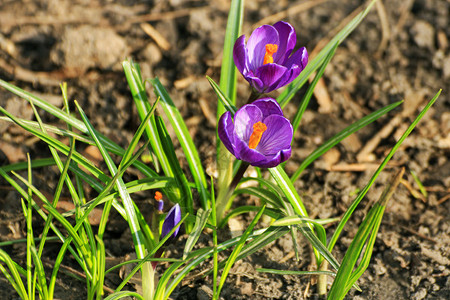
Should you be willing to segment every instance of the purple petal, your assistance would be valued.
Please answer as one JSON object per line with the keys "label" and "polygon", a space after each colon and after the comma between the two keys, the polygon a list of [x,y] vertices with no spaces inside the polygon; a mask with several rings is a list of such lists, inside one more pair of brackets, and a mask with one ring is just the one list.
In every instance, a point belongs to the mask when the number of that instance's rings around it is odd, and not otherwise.
{"label": "purple petal", "polygon": [[280,152],[281,156],[280,164],[281,163],[285,161],[290,158],[291,154],[291,145],[289,148],[285,149]]}
{"label": "purple petal", "polygon": [[250,105],[245,105],[240,109],[236,112],[234,119],[235,128],[234,133],[235,131],[235,140],[239,139],[243,141],[248,142],[253,131],[253,124],[259,121],[263,121],[263,115],[260,109],[256,106],[252,104],[248,104]]}
{"label": "purple petal", "polygon": [[243,74],[245,79],[250,83],[250,85],[260,93],[263,93],[264,91],[264,87],[263,82],[259,78],[254,76],[253,73],[254,72],[249,71],[249,72],[245,74],[245,73]]}
{"label": "purple petal", "polygon": [[285,67],[277,64],[269,63],[271,64],[267,64],[260,67],[256,70],[256,77],[260,78],[264,86],[264,92],[267,93],[274,90],[277,86],[280,80],[281,80],[288,69]]}
{"label": "purple petal", "polygon": [[256,166],[266,168],[270,168],[278,166],[281,163],[285,161],[290,157],[291,153],[291,147],[288,148],[281,151],[274,155],[268,156],[266,156],[266,160],[258,162],[257,165],[253,165]]}
{"label": "purple petal", "polygon": [[160,200],[156,200],[157,208],[158,212],[162,213],[163,211],[164,205],[164,201]]}
{"label": "purple petal", "polygon": [[250,149],[248,146],[248,141],[242,141],[241,139],[237,138],[236,139],[236,153],[237,153],[236,157],[241,160],[245,161],[249,163],[253,166],[258,166],[259,163],[268,160],[265,156],[254,149]]}
{"label": "purple petal", "polygon": [[245,44],[245,37],[246,36],[242,35],[236,41],[234,45],[233,52],[233,58],[236,66],[239,71],[242,75],[247,68],[246,62],[247,60],[247,50]]}
{"label": "purple petal", "polygon": [[308,62],[308,55],[307,51],[305,47],[301,47],[303,48],[298,49],[292,56],[288,58],[285,65],[287,68],[291,68],[294,65],[298,65],[301,69],[302,70],[305,68]]}
{"label": "purple petal", "polygon": [[283,77],[278,83],[276,87],[269,87],[272,89],[276,89],[280,87],[284,86],[290,83],[298,77],[298,76],[303,70],[306,66],[308,61],[308,54],[304,46],[298,50],[290,57],[286,63],[286,66],[289,70],[285,73]]}
{"label": "purple petal", "polygon": [[[165,237],[181,220],[181,210],[179,204],[177,204],[171,208],[166,217],[163,224],[161,234],[161,238]],[[172,238],[176,237],[179,231],[179,226],[174,232],[172,236],[170,237]]]}
{"label": "purple petal", "polygon": [[227,149],[234,155],[235,155],[234,148],[233,143],[234,145],[234,128],[235,128],[234,124],[232,120],[231,113],[227,110],[221,117],[218,124],[218,135],[221,140]]}
{"label": "purple petal", "polygon": [[270,155],[274,155],[281,151],[290,147],[292,141],[293,133],[293,129],[291,124],[289,120],[282,116],[278,115],[271,115],[264,119],[267,129],[262,135],[261,139],[258,145],[255,150],[256,150],[266,156]]}
{"label": "purple petal", "polygon": [[253,31],[247,43],[248,58],[249,66],[250,70],[255,70],[259,67],[263,65],[264,57],[266,52],[265,45],[268,44],[275,44],[279,45],[279,39],[277,30],[272,26],[268,25],[264,25],[259,27]]}
{"label": "purple petal", "polygon": [[284,86],[290,83],[298,77],[302,70],[298,65],[294,65],[285,73],[278,83],[270,87],[269,88],[269,89],[274,90]]}
{"label": "purple petal", "polygon": [[279,152],[274,155],[266,156],[266,159],[257,163],[258,164],[253,166],[255,166],[263,168],[270,168],[278,166],[281,162],[281,153]]}
{"label": "purple petal", "polygon": [[294,48],[296,44],[296,34],[294,28],[290,24],[286,22],[280,21],[272,26],[278,31],[279,37],[279,46],[278,51],[274,54],[274,62],[283,65],[286,61]]}
{"label": "purple petal", "polygon": [[282,110],[280,106],[276,100],[272,98],[262,98],[252,102],[252,104],[257,106],[261,111],[263,115],[263,119],[267,118],[270,115],[279,115],[283,116],[283,114]]}

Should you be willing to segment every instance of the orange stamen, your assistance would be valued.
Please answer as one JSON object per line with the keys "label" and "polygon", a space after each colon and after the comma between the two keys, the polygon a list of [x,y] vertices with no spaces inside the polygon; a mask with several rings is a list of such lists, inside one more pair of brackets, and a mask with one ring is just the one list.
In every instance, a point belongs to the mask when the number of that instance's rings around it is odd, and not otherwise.
{"label": "orange stamen", "polygon": [[163,196],[161,192],[157,191],[155,193],[154,199],[158,201],[159,201],[161,200]]}
{"label": "orange stamen", "polygon": [[258,145],[261,139],[263,133],[267,130],[267,126],[263,123],[262,122],[258,122],[253,125],[253,131],[251,135],[249,140],[249,144],[248,144],[250,149],[255,149]]}
{"label": "orange stamen", "polygon": [[263,63],[264,65],[269,63],[273,63],[273,59],[272,55],[276,53],[278,49],[278,45],[274,44],[267,44],[265,45],[266,51]]}

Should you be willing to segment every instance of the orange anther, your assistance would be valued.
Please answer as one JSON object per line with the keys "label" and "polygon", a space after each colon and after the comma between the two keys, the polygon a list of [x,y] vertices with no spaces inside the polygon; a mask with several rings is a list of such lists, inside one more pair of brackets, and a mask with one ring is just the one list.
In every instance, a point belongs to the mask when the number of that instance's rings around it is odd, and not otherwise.
{"label": "orange anther", "polygon": [[266,44],[265,46],[266,52],[264,58],[263,64],[273,63],[273,54],[275,54],[276,53],[278,49],[278,45],[274,44]]}
{"label": "orange anther", "polygon": [[261,139],[263,133],[267,130],[267,126],[263,123],[262,122],[258,122],[253,125],[253,131],[251,135],[249,140],[249,144],[248,144],[250,149],[255,149],[258,145]]}
{"label": "orange anther", "polygon": [[154,199],[158,201],[159,201],[161,200],[163,196],[161,192],[157,191],[155,193]]}

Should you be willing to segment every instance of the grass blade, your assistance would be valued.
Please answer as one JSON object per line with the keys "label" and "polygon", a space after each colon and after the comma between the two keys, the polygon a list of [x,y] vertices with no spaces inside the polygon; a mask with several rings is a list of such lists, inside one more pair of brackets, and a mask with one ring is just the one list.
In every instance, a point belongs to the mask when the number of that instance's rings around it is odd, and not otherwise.
{"label": "grass blade", "polygon": [[[383,214],[386,203],[392,195],[400,182],[404,172],[404,167],[398,173],[390,184],[388,184],[378,202],[373,206],[360,226],[347,251],[342,262],[342,266],[338,271],[329,293],[328,299],[343,299],[353,283],[356,281],[357,277],[353,277],[352,283],[350,280],[354,268],[365,246],[365,252],[371,255],[373,247],[373,244],[367,244],[367,240],[369,236],[375,237],[377,233]],[[360,275],[364,272],[365,268],[361,268],[356,272]]]}
{"label": "grass blade", "polygon": [[301,104],[296,113],[293,120],[292,124],[294,131],[294,135],[298,128],[303,115],[308,105],[312,95],[315,87],[317,83],[322,76],[324,72],[326,67],[333,56],[334,56],[338,43],[336,43],[330,50],[321,66],[314,79],[309,86],[301,102]]}
{"label": "grass blade", "polygon": [[119,166],[119,169],[130,160],[133,155],[133,153],[138,143],[148,124],[148,122],[151,116],[153,116],[155,110],[158,102],[159,102],[159,98],[157,98],[153,105],[148,113],[142,121],[135,133],[133,137],[122,158],[121,162]]}
{"label": "grass blade", "polygon": [[282,108],[290,101],[297,92],[304,84],[312,73],[316,71],[322,63],[332,50],[335,44],[340,44],[359,24],[363,20],[370,10],[376,0],[372,0],[369,4],[366,9],[353,18],[339,33],[334,36],[330,41],[318,54],[313,60],[309,61],[307,66],[305,68],[295,80],[290,84],[287,87],[279,96],[277,100]]}
{"label": "grass blade", "polygon": [[259,272],[272,274],[283,275],[304,275],[302,276],[309,275],[321,275],[336,276],[336,273],[331,271],[305,271],[285,270],[268,269],[264,268],[256,268],[256,271]]}
{"label": "grass blade", "polygon": [[[26,125],[12,115],[1,107],[0,108],[0,112],[6,115],[11,119],[18,125],[24,129],[38,137],[46,143],[51,147],[56,149],[62,153],[67,156],[70,152],[70,148],[61,142],[42,132],[31,127]],[[97,178],[105,182],[109,180],[109,177],[107,176],[96,167],[88,160],[83,156],[77,152],[73,152],[73,160],[80,164],[90,172]]]}
{"label": "grass blade", "polygon": [[[88,130],[84,123],[67,113],[63,111],[46,101],[5,81],[0,79],[0,87],[4,88],[27,101],[44,110],[65,123],[74,127],[84,133],[88,135]],[[115,154],[122,156],[125,150],[115,143],[101,134],[96,132],[98,137],[107,150]],[[136,161],[135,166],[148,177],[158,175],[154,171],[147,166],[141,162]],[[20,124],[18,125],[29,131]]]}
{"label": "grass blade", "polygon": [[[161,297],[154,297],[157,299],[167,299],[175,288],[192,269],[213,255],[214,251],[218,251],[219,252],[229,248],[237,244],[240,239],[240,236],[238,236],[222,243],[218,245],[216,249],[212,248],[214,247],[200,249],[192,252],[188,257],[190,260],[182,270],[169,282],[170,277],[179,269],[184,262],[178,263],[173,264],[164,274],[160,279],[158,286],[167,287],[163,297],[156,295]],[[281,227],[275,230],[270,229],[264,229],[256,231],[251,234],[250,235],[247,240],[253,239],[256,237],[260,237],[265,234],[275,231],[279,232],[286,227]],[[212,268],[206,274],[213,272]],[[241,259],[242,251],[238,259]],[[221,266],[225,265],[225,262],[222,262]],[[284,234],[288,231],[286,230],[282,233]],[[253,250],[253,252],[260,248]],[[277,238],[282,235],[278,235]],[[274,239],[270,240],[273,241]]]}
{"label": "grass blade", "polygon": [[4,275],[14,288],[22,299],[27,300],[29,299],[24,285],[15,264],[7,253],[1,249],[0,250],[0,261],[4,262],[8,268],[11,273],[8,272],[5,267],[1,264],[0,265],[0,269]]}
{"label": "grass blade", "polygon": [[[181,168],[180,163],[178,159],[175,154],[175,150],[170,136],[169,135],[166,127],[161,117],[157,116],[155,119],[156,125],[161,143],[165,154],[172,169],[174,173],[175,181],[176,185],[181,191],[181,192],[177,200],[179,204],[180,203],[182,210],[188,212],[189,214],[193,214],[193,198],[191,188],[186,176]],[[188,220],[186,223],[186,228],[187,232],[190,232],[192,228],[192,223]]]}
{"label": "grass blade", "polygon": [[301,174],[309,165],[326,152],[345,138],[351,134],[373,122],[398,106],[404,102],[402,101],[398,101],[376,111],[362,118],[349,126],[331,138],[315,150],[305,158],[298,168],[291,177],[291,181],[294,182],[299,178]]}
{"label": "grass blade", "polygon": [[187,259],[186,258],[193,248],[201,234],[207,222],[212,210],[211,209],[205,210],[204,211],[201,207],[197,212],[195,225],[188,238],[186,242],[183,254],[183,260]]}
{"label": "grass blade", "polygon": [[28,249],[31,252],[36,271],[39,284],[38,285],[39,289],[39,293],[42,299],[48,299],[48,292],[47,283],[46,279],[45,272],[42,262],[34,246],[30,246],[32,247]]}
{"label": "grass blade", "polygon": [[126,291],[122,291],[118,292],[114,292],[116,293],[110,295],[103,300],[115,300],[123,298],[127,298],[128,299],[131,297],[133,297],[137,299],[144,300],[144,299],[141,295],[136,292]]}
{"label": "grass blade", "polygon": [[[233,48],[235,42],[239,36],[243,22],[244,2],[243,0],[232,0],[228,16],[227,25],[225,36],[222,62],[221,66],[220,87],[230,99],[232,104],[236,102],[236,90],[237,70],[234,64],[233,55]],[[220,116],[224,111],[218,108],[218,116]]]}
{"label": "grass blade", "polygon": [[[229,11],[225,36],[221,69],[221,73],[219,85],[225,96],[229,99],[232,104],[236,104],[236,95],[237,69],[234,63],[233,56],[233,50],[235,42],[239,36],[242,27],[244,8],[244,0],[232,0]],[[227,204],[227,190],[232,179],[232,155],[220,141],[216,132],[216,158],[218,173],[218,181],[217,185],[218,193],[216,199],[216,205],[218,209],[217,220],[219,224],[224,217],[222,210]],[[217,121],[220,117],[225,111],[224,106],[219,102],[217,106]]]}
{"label": "grass blade", "polygon": [[284,170],[281,165],[277,166],[278,167],[268,169],[270,173],[275,180],[282,191],[292,206],[296,214],[304,217],[308,216],[306,209],[303,204],[291,181]]}
{"label": "grass blade", "polygon": [[223,270],[219,284],[219,286],[217,292],[216,297],[212,297],[215,299],[219,299],[220,293],[222,289],[229,272],[231,268],[235,262],[247,239],[250,234],[262,215],[265,209],[265,204],[260,210],[251,223],[242,235],[238,243],[233,251],[229,257],[228,256],[227,262]]}
{"label": "grass blade", "polygon": [[230,111],[232,114],[233,115],[236,113],[237,109],[233,103],[231,101],[224,93],[219,86],[215,83],[213,79],[208,76],[206,76],[206,77],[213,89],[216,93],[218,97],[219,101],[220,100],[226,111]]}
{"label": "grass blade", "polygon": [[346,223],[360,202],[366,194],[378,176],[387,164],[403,142],[409,135],[415,127],[420,120],[435,102],[438,98],[442,90],[439,90],[436,94],[429,102],[407,129],[385,158],[373,175],[363,190],[359,193],[357,197],[352,203],[345,213],[332,236],[329,242],[328,248],[331,252]]}
{"label": "grass blade", "polygon": [[154,88],[157,95],[161,96],[161,105],[171,124],[174,129],[187,160],[197,188],[200,198],[201,206],[205,209],[210,208],[209,197],[207,190],[207,184],[205,175],[198,152],[193,142],[183,118],[165,89],[157,78],[150,80],[150,81]]}
{"label": "grass blade", "polygon": [[[140,230],[133,203],[131,198],[129,194],[126,189],[125,185],[122,178],[117,178],[116,183],[117,189],[123,202],[124,207],[127,214],[128,222],[131,232],[136,250],[138,258],[143,258],[145,255],[145,249]],[[93,128],[84,112],[75,100],[75,105],[76,105],[85,124],[88,129],[91,136],[94,140],[112,175],[115,176],[118,172],[117,168],[103,145],[96,134]],[[105,221],[101,223],[102,226],[99,227],[99,236],[101,237],[104,231],[106,224],[106,219],[101,219]],[[106,205],[103,211],[107,210]],[[104,230],[100,230],[101,227]]]}

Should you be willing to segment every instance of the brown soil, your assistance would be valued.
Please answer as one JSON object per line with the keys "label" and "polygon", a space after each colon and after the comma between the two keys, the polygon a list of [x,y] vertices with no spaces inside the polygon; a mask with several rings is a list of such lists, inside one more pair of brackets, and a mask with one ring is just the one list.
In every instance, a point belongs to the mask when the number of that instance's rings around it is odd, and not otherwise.
{"label": "brown soil", "polygon": [[[319,145],[348,125],[365,115],[395,101],[406,99],[403,106],[339,144],[306,170],[296,184],[310,215],[317,218],[340,217],[355,197],[355,192],[365,186],[377,165],[425,104],[440,88],[444,89],[441,97],[400,149],[356,211],[334,251],[340,261],[367,210],[400,166],[408,168],[403,181],[387,208],[368,270],[358,282],[363,292],[351,291],[347,299],[450,299],[450,217],[450,104],[447,90],[450,85],[450,2],[443,0],[381,1],[355,31],[338,49],[326,72],[308,111],[295,138],[293,155],[286,165],[287,172],[292,173],[306,156]],[[229,1],[183,0],[157,1],[53,0],[15,1],[7,0],[0,3],[0,76],[62,108],[59,83],[67,80],[70,100],[77,99],[97,129],[121,145],[126,146],[139,122],[121,67],[122,60],[129,56],[140,63],[144,78],[158,76],[167,88],[186,121],[207,169],[213,172],[215,148],[210,138],[214,136],[216,97],[205,78],[205,74],[218,80]],[[300,237],[300,261],[290,258],[293,250],[291,237],[286,236],[234,266],[222,295],[224,299],[313,299],[317,297],[314,279],[307,277],[270,275],[254,271],[259,267],[289,270],[307,270],[311,268],[311,247]],[[297,30],[298,46],[305,45],[310,53],[350,14],[361,5],[361,1],[342,0],[316,1],[261,0],[245,2],[244,33],[248,34],[259,21],[273,23],[281,19],[290,22]],[[14,125],[0,121],[0,165],[25,160],[28,151],[33,159],[50,156],[47,146]],[[19,198],[4,180],[0,180],[0,241],[24,238],[26,230]],[[118,217],[111,220],[106,245],[111,265],[133,252],[125,225]],[[192,276],[175,290],[173,299],[209,299],[212,286],[210,277]],[[81,299],[85,297],[84,284],[69,276],[78,265],[69,259],[58,283],[57,298]],[[33,120],[32,110],[24,101],[2,89],[0,93],[0,105],[18,117]],[[51,193],[57,183],[57,171],[36,170],[34,182],[41,190]],[[17,299],[17,295],[4,277],[0,277],[0,299]],[[23,244],[4,248],[19,263],[24,265],[26,248]],[[249,90],[245,81],[239,77],[239,99],[247,99]],[[46,254],[48,266],[59,249],[58,244],[49,244]],[[287,107],[286,114],[291,117],[301,98],[301,91]],[[428,192],[427,198],[422,195],[410,172],[414,171]],[[167,254],[177,257],[184,244],[183,237]],[[113,289],[121,280],[116,274],[104,283]],[[138,204],[143,207],[148,203],[150,195],[136,195]],[[53,117],[43,113],[44,122],[62,126]],[[239,204],[254,203],[255,199],[241,198]],[[149,36],[149,23],[158,34]],[[248,218],[236,218],[244,227]],[[208,237],[203,236],[200,243],[209,244]],[[282,18],[273,15],[284,11]],[[333,226],[326,231],[333,232]]]}

